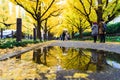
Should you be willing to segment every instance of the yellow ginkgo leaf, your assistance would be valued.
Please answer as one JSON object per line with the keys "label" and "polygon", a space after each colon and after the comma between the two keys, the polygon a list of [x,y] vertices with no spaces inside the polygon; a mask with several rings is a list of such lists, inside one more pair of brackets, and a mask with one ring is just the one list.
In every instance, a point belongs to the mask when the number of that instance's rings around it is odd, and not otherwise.
{"label": "yellow ginkgo leaf", "polygon": [[72,76],[75,78],[86,78],[88,75],[89,74],[81,73],[76,73]]}

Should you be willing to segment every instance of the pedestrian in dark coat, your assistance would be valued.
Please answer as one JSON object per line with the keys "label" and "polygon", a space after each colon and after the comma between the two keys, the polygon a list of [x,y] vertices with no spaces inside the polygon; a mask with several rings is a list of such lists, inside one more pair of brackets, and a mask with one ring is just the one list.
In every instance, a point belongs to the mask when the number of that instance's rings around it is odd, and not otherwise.
{"label": "pedestrian in dark coat", "polygon": [[100,39],[100,43],[105,43],[105,39],[106,31],[106,25],[103,19],[101,19],[101,21],[99,23],[98,30]]}
{"label": "pedestrian in dark coat", "polygon": [[63,31],[62,35],[62,39],[64,42],[65,39],[66,33],[67,32]]}

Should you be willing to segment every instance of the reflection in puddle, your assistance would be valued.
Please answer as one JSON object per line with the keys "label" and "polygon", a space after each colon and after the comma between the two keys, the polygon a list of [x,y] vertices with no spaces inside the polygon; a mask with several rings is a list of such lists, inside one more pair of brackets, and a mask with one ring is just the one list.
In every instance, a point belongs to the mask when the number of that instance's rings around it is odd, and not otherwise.
{"label": "reflection in puddle", "polygon": [[[13,74],[14,78],[16,77],[14,76],[19,75],[20,78],[19,79],[32,78],[30,77],[45,79],[49,77],[49,78],[51,77],[47,75],[50,75],[55,78],[56,76],[56,72],[63,70],[65,71],[72,70],[77,70],[82,72],[89,71],[95,72],[98,71],[103,71],[108,70],[109,67],[119,68],[120,70],[120,60],[119,62],[120,55],[118,54],[110,53],[102,51],[86,49],[76,48],[70,48],[54,46],[54,47],[51,46],[43,48],[35,49],[33,51],[27,52],[24,54],[20,55],[15,58],[9,59],[11,60],[1,61],[0,64],[0,69],[2,72],[2,74],[0,73],[1,74],[3,78],[7,76],[12,76]],[[2,65],[6,65],[4,70],[2,66]],[[18,79],[18,76],[17,77],[16,79]],[[24,72],[22,71],[23,69],[24,71]],[[22,76],[25,75],[27,76]],[[9,79],[11,79],[10,77]],[[18,73],[15,73],[16,72]]]}
{"label": "reflection in puddle", "polygon": [[[94,50],[84,49],[78,48],[74,48],[58,47],[59,46],[52,47],[48,46],[50,47],[41,48],[33,50],[33,53],[29,53],[32,54],[32,59],[35,63],[40,64],[42,64],[48,66],[48,67],[55,66],[59,69],[58,70],[64,69],[67,70],[74,69],[72,70],[88,71],[88,70],[93,71],[100,71],[106,68],[108,63],[109,64],[110,64],[107,60],[107,55],[108,55],[110,59],[110,55],[114,55],[112,54],[108,54],[108,52]],[[17,59],[19,58],[20,60],[21,56],[20,56],[18,56]],[[115,62],[111,64],[113,64],[116,62],[112,61],[113,62]],[[22,56],[27,55],[25,54],[23,55]]]}
{"label": "reflection in puddle", "polygon": [[72,70],[88,71],[88,70],[93,71],[98,71],[104,69],[106,66],[105,67],[106,63],[106,56],[105,52],[102,51],[90,50],[78,48],[73,48],[57,47],[45,47],[47,48],[38,49],[34,50],[33,53],[33,61],[39,64],[43,64],[47,66],[55,66],[59,69],[58,70],[64,69],[67,70],[74,69]]}

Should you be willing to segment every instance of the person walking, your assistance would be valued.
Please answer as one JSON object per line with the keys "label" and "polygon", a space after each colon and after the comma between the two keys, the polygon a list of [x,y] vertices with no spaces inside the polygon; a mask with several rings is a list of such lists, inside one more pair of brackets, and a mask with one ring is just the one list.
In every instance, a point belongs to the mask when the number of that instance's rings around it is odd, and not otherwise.
{"label": "person walking", "polygon": [[105,43],[105,39],[106,31],[106,25],[103,19],[101,19],[101,21],[99,23],[98,30],[100,39],[100,43]]}
{"label": "person walking", "polygon": [[94,41],[94,43],[96,43],[98,34],[98,27],[97,22],[93,22],[93,25],[91,29],[92,30],[92,34]]}
{"label": "person walking", "polygon": [[65,40],[66,32],[67,31],[63,31],[62,36],[62,40],[64,41]]}
{"label": "person walking", "polygon": [[70,36],[68,32],[66,32],[65,39],[66,40],[70,40]]}

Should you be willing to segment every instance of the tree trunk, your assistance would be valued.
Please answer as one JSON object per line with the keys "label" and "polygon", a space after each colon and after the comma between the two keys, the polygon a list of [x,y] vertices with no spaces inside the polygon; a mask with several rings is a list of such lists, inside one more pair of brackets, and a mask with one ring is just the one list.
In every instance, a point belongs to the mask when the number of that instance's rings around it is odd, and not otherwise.
{"label": "tree trunk", "polygon": [[47,32],[44,31],[44,40],[47,40]]}
{"label": "tree trunk", "polygon": [[97,15],[98,18],[97,19],[98,24],[102,18],[103,13],[102,4],[102,0],[98,0],[98,10],[96,11]]}
{"label": "tree trunk", "polygon": [[98,60],[97,65],[97,69],[98,71],[104,68],[107,62],[106,61],[106,54],[102,51],[101,50],[98,54],[97,62]]}
{"label": "tree trunk", "polygon": [[74,39],[74,29],[72,25],[71,34],[71,39]]}
{"label": "tree trunk", "polygon": [[44,65],[47,65],[47,57],[46,59],[47,55],[47,47],[46,47],[43,49],[44,53],[44,63],[43,61]]}
{"label": "tree trunk", "polygon": [[92,22],[89,17],[87,20],[90,24],[90,26],[92,26]]}
{"label": "tree trunk", "polygon": [[1,27],[1,40],[3,37],[3,29]]}
{"label": "tree trunk", "polygon": [[44,39],[47,40],[47,26],[45,24],[44,35]]}
{"label": "tree trunk", "polygon": [[36,41],[36,28],[33,28],[33,40]]}
{"label": "tree trunk", "polygon": [[80,36],[79,34],[80,38],[81,40],[83,36],[82,33],[82,28],[80,26],[79,32]]}
{"label": "tree trunk", "polygon": [[74,31],[72,31],[72,37],[70,38],[74,39]]}
{"label": "tree trunk", "polygon": [[41,34],[41,23],[38,19],[37,24],[37,38],[41,41],[42,41]]}

